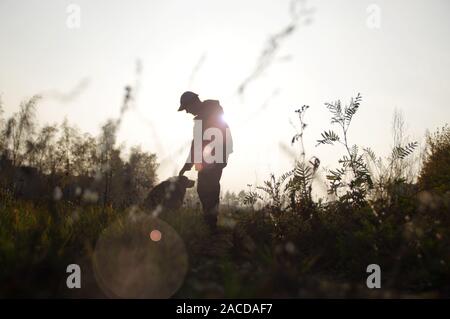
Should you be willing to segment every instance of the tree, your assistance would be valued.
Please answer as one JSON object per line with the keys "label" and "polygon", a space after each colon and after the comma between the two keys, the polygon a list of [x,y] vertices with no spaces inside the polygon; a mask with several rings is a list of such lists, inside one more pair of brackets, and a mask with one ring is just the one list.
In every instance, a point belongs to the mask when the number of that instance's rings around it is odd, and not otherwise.
{"label": "tree", "polygon": [[101,133],[99,137],[98,145],[97,150],[97,155],[99,162],[99,166],[98,170],[99,176],[102,180],[103,186],[103,203],[104,207],[109,202],[109,198],[112,178],[113,176],[112,163],[113,165],[113,159],[121,159],[114,147],[116,140],[116,130],[117,126],[115,122],[109,119],[101,128]]}
{"label": "tree", "polygon": [[450,191],[450,127],[446,125],[432,134],[428,134],[427,138],[426,153],[421,172],[418,181],[419,185],[422,190],[431,190],[441,194],[444,194]]}
{"label": "tree", "polygon": [[128,161],[125,166],[125,184],[126,198],[129,204],[136,204],[142,202],[145,198],[149,190],[152,188],[156,181],[156,170],[158,166],[156,162],[156,155],[143,152],[140,147],[132,147]]}
{"label": "tree", "polygon": [[73,174],[73,164],[75,160],[74,151],[74,146],[80,139],[78,130],[74,127],[71,127],[66,118],[61,125],[61,133],[60,137],[57,142],[57,149],[56,149],[60,171],[65,173],[66,177]]}
{"label": "tree", "polygon": [[54,163],[54,142],[58,129],[56,125],[45,125],[40,131],[36,138],[27,140],[27,156],[29,164],[37,168],[39,172],[44,173],[51,171],[52,163]]}
{"label": "tree", "polygon": [[77,176],[81,176],[92,177],[95,170],[95,166],[98,161],[97,156],[97,147],[95,138],[89,134],[85,133],[77,138],[72,146],[73,164],[73,174]]}
{"label": "tree", "polygon": [[9,150],[13,166],[17,167],[22,164],[26,150],[26,141],[33,137],[35,126],[35,108],[37,103],[41,97],[39,95],[35,95],[28,100],[24,101],[20,104],[20,109],[18,113],[14,113],[7,121],[3,133],[8,150]]}
{"label": "tree", "polygon": [[[4,128],[3,129],[4,124],[3,113],[3,102],[1,94],[0,97],[0,132],[3,132]],[[5,149],[5,141],[4,134],[0,134],[0,155],[2,155],[4,153]]]}

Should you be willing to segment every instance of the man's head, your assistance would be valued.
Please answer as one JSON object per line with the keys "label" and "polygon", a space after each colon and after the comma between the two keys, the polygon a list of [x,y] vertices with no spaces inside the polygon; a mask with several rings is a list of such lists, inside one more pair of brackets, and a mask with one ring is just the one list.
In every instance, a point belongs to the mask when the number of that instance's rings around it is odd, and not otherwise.
{"label": "man's head", "polygon": [[196,93],[190,91],[186,91],[181,95],[180,100],[180,106],[178,110],[179,111],[185,110],[188,113],[190,113],[194,115],[198,115],[200,111],[201,105],[201,101]]}

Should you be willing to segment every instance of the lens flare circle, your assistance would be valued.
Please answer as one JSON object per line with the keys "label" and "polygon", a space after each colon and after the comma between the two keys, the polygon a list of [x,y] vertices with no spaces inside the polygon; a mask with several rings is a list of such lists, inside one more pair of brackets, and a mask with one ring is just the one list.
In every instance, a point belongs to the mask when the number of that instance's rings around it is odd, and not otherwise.
{"label": "lens flare circle", "polygon": [[158,230],[152,230],[150,233],[150,239],[156,242],[161,240],[162,236],[161,232]]}
{"label": "lens flare circle", "polygon": [[123,217],[103,231],[97,242],[93,257],[93,265],[95,277],[100,287],[109,298],[138,298],[142,299],[159,298],[169,298],[179,289],[183,282],[188,268],[188,259],[184,243],[178,234],[169,224],[155,217],[144,215],[137,218]]}

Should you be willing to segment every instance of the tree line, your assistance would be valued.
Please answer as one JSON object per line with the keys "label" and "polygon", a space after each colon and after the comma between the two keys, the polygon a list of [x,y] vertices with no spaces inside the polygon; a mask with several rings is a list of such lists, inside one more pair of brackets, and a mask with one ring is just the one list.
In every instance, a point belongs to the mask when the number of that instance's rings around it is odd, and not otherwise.
{"label": "tree line", "polygon": [[1,177],[0,188],[3,196],[10,196],[37,201],[67,200],[79,204],[100,204],[105,206],[124,207],[140,203],[156,182],[157,158],[155,154],[142,151],[139,146],[132,147],[126,153],[123,145],[117,145],[116,141],[117,123],[111,119],[102,125],[100,133],[97,137],[81,131],[66,119],[60,124],[39,125],[36,116],[36,107],[41,99],[38,94],[21,102],[18,111],[4,118],[3,103],[0,95],[0,173]]}

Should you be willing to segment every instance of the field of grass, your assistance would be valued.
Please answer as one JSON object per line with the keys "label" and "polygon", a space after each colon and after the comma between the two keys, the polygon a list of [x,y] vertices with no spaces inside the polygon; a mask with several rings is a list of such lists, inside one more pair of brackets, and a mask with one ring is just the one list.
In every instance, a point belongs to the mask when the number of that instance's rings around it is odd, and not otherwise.
{"label": "field of grass", "polygon": [[[170,229],[162,232],[161,244],[166,240],[179,240],[186,254],[187,264],[179,268],[180,263],[170,252],[158,247],[153,255],[165,261],[156,268],[165,270],[165,278],[177,277],[173,297],[194,298],[224,297],[228,298],[257,297],[444,297],[450,296],[449,205],[448,201],[431,210],[418,200],[408,211],[388,212],[378,218],[368,209],[346,212],[337,206],[307,218],[288,212],[275,216],[267,211],[238,208],[221,211],[219,232],[212,234],[204,223],[200,212],[193,209],[165,212],[159,218],[172,227],[177,236],[169,236]],[[128,210],[119,211],[92,206],[81,208],[62,202],[45,207],[3,198],[0,208],[0,231],[1,297],[82,297],[93,298],[114,297],[99,285],[93,266],[97,240],[108,226],[132,219],[135,212]],[[380,264],[382,271],[382,289],[369,290],[366,286],[366,266],[373,263]],[[81,265],[82,289],[68,289],[66,285],[66,266],[73,263]],[[155,273],[140,269],[136,257],[129,257],[130,272],[137,272],[141,279],[160,288],[167,283],[145,277]],[[117,230],[122,240],[128,236],[126,226]],[[155,293],[151,296],[167,297],[168,292]],[[131,247],[141,243],[131,240]],[[132,296],[128,291],[121,296]],[[117,276],[126,276],[122,271]]]}
{"label": "field of grass", "polygon": [[[141,211],[138,207],[156,181],[156,155],[144,153],[138,148],[133,149],[128,159],[122,159],[114,141],[118,121],[108,122],[97,139],[80,135],[65,122],[56,141],[57,127],[45,127],[31,142],[22,136],[25,128],[32,134],[30,122],[35,98],[21,105],[21,111],[7,121],[0,167],[0,297],[63,298],[128,298],[208,298],[283,297],[296,298],[321,297],[360,298],[381,297],[450,297],[450,155],[450,128],[446,126],[426,138],[425,157],[412,156],[419,144],[398,139],[400,128],[396,131],[392,155],[382,160],[369,148],[351,144],[348,131],[352,118],[360,106],[361,98],[359,94],[343,109],[340,101],[326,104],[331,114],[331,123],[340,130],[325,130],[317,142],[322,147],[334,147],[343,152],[337,168],[325,170],[326,176],[319,176],[320,159],[313,157],[307,160],[303,146],[305,105],[297,110],[301,128],[291,141],[300,143],[302,152],[293,169],[277,178],[273,175],[262,185],[250,186],[249,190],[223,197],[218,232],[212,233],[204,222],[201,210],[192,196],[180,210],[158,213]],[[367,267],[372,264],[380,265],[381,273],[381,289],[369,289],[366,284],[368,276]],[[81,288],[69,289],[67,267],[73,264],[80,265]],[[321,199],[313,198],[314,180],[326,178],[328,197]]]}

